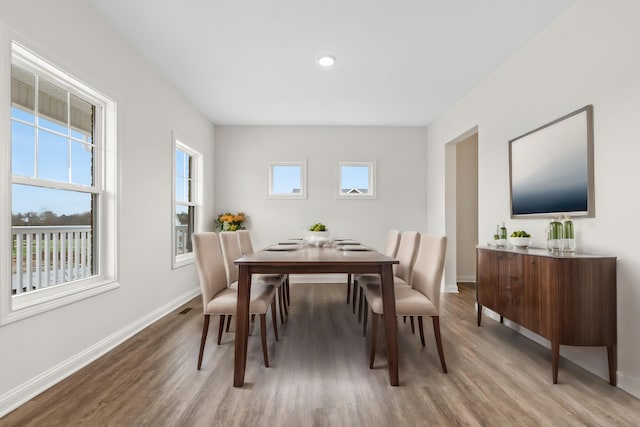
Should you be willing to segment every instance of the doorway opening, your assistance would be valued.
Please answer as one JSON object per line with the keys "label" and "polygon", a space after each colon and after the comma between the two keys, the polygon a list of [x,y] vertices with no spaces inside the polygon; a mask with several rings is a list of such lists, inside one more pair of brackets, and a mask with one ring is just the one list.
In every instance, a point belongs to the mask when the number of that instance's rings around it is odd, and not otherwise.
{"label": "doorway opening", "polygon": [[448,238],[447,261],[446,269],[449,273],[445,279],[445,291],[457,293],[457,282],[475,283],[476,267],[475,249],[478,243],[478,130],[476,126],[445,145],[445,227]]}

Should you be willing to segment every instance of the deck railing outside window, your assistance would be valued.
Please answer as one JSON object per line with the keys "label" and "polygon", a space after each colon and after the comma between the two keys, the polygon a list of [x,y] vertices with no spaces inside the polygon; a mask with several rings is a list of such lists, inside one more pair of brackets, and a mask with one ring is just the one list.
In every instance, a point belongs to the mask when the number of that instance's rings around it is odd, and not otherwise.
{"label": "deck railing outside window", "polygon": [[176,238],[176,254],[182,254],[188,252],[187,248],[189,248],[188,242],[191,237],[188,231],[188,224],[181,224],[175,226]]}
{"label": "deck railing outside window", "polygon": [[12,226],[12,294],[19,294],[36,290],[75,280],[86,278],[96,274],[93,270],[92,248],[93,244],[91,229],[90,225],[78,226]]}

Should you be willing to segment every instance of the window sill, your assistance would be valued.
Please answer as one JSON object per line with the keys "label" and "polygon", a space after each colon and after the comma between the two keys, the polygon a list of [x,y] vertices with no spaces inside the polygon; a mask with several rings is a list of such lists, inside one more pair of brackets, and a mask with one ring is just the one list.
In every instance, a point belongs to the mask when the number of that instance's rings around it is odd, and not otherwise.
{"label": "window sill", "polygon": [[55,309],[71,303],[85,299],[118,288],[121,284],[115,280],[107,279],[97,280],[90,284],[80,283],[85,281],[72,282],[54,287],[21,295],[11,297],[9,301],[2,306],[2,312],[0,318],[0,324],[4,325]]}
{"label": "window sill", "polygon": [[195,257],[193,253],[191,252],[192,253],[187,253],[176,256],[173,263],[172,269],[176,269],[184,267],[195,263]]}

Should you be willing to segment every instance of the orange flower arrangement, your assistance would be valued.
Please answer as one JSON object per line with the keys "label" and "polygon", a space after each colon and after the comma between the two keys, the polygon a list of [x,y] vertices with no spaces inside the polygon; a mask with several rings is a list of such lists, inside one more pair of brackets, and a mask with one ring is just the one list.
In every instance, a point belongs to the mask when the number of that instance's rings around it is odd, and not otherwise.
{"label": "orange flower arrangement", "polygon": [[239,211],[236,215],[229,212],[219,214],[216,220],[216,225],[219,230],[224,231],[236,231],[240,229],[244,229],[243,223],[246,219],[245,213]]}

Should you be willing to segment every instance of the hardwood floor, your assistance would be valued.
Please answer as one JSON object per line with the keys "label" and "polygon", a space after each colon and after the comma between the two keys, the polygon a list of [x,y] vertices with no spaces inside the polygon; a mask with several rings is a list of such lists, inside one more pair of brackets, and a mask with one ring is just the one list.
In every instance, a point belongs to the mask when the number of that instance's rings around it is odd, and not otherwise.
{"label": "hardwood floor", "polygon": [[442,373],[429,318],[425,320],[426,348],[421,347],[418,334],[412,336],[409,324],[399,320],[400,387],[390,387],[384,352],[384,336],[380,336],[375,368],[368,369],[368,348],[370,336],[364,339],[350,305],[345,304],[345,284],[292,284],[289,321],[280,328],[280,341],[276,343],[270,325],[267,333],[271,368],[263,367],[258,321],[253,324],[249,344],[245,388],[233,388],[233,333],[224,333],[221,346],[216,346],[217,322],[212,320],[201,372],[195,370],[203,316],[199,297],[167,316],[85,368],[35,398],[0,420],[0,426],[242,426],[259,425],[282,426],[348,426],[479,425],[483,426],[598,425],[640,425],[640,400],[561,358],[558,385],[551,383],[550,351],[485,316],[481,329],[476,326],[475,287],[462,284],[460,294],[443,294],[440,320],[445,355],[449,374]]}

